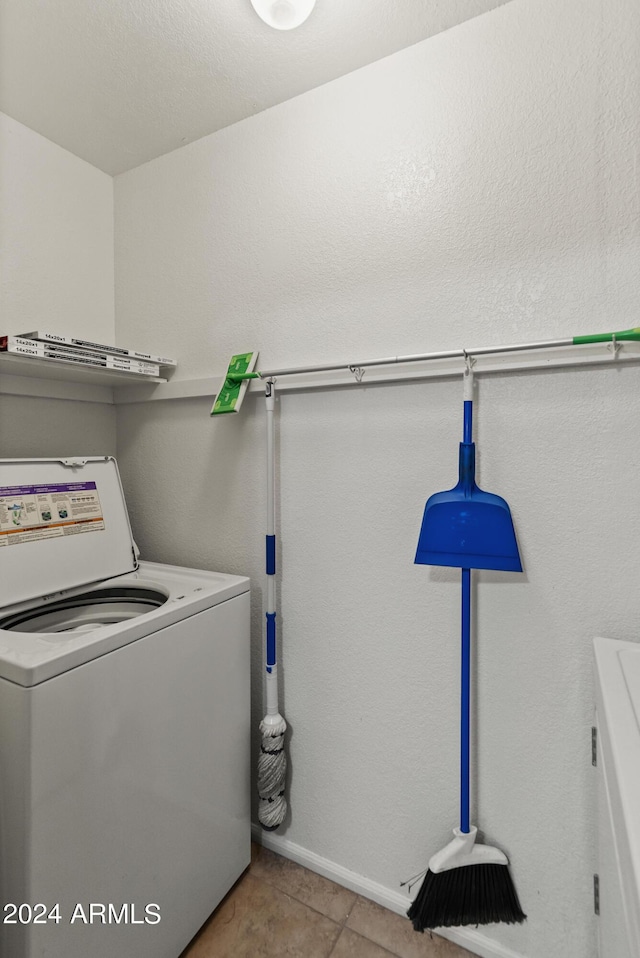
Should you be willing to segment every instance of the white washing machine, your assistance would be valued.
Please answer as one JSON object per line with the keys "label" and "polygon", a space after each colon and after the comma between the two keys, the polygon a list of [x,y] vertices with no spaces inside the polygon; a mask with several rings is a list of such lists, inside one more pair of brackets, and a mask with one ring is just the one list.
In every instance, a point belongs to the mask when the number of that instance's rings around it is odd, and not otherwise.
{"label": "white washing machine", "polygon": [[[176,958],[250,862],[249,651],[249,582],[248,578],[138,561],[114,458],[92,458],[84,460],[0,460],[0,908],[0,955],[6,958]],[[168,534],[180,517],[177,503],[176,514],[162,518]]]}
{"label": "white washing machine", "polygon": [[597,637],[594,641],[596,681],[596,711],[598,734],[597,764],[598,778],[598,815],[599,955],[603,958],[637,958],[640,954],[640,644]]}

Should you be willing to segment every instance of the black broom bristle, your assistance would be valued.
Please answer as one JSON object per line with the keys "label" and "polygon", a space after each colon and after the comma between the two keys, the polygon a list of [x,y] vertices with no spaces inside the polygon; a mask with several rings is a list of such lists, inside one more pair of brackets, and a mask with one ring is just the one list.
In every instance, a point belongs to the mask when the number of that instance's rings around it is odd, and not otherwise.
{"label": "black broom bristle", "polygon": [[416,931],[441,927],[487,924],[496,922],[507,923],[520,923],[527,917],[523,912],[507,865],[482,863],[462,866],[435,873],[428,870],[418,894],[407,913]]}

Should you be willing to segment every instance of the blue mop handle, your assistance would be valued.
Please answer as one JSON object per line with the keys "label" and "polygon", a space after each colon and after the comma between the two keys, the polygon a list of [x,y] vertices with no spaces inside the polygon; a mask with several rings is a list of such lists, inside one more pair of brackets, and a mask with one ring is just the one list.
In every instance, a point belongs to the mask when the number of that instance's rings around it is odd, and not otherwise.
{"label": "blue mop handle", "polygon": [[[274,667],[277,663],[276,618],[276,612],[269,602],[270,607],[266,612],[266,669],[268,673],[272,672]],[[266,575],[273,578],[276,574],[276,536],[267,534],[266,539]],[[270,587],[269,593],[274,592]],[[268,582],[273,580],[268,578]]]}
{"label": "blue mop handle", "polygon": [[268,381],[265,394],[267,419],[267,513],[266,558],[267,591],[266,612],[266,672],[271,681],[268,685],[268,711],[272,714],[278,713],[277,700],[277,681],[276,677],[277,653],[276,600],[276,546],[275,523],[275,438],[274,429],[275,387],[273,382]]}
{"label": "blue mop handle", "polygon": [[[460,830],[464,833],[469,833],[470,829],[470,707],[471,685],[471,569],[462,568],[461,573],[462,596],[461,609],[461,777],[460,800]],[[472,439],[472,401],[464,399],[463,444],[473,446]],[[471,395],[472,381],[466,384],[466,395]]]}

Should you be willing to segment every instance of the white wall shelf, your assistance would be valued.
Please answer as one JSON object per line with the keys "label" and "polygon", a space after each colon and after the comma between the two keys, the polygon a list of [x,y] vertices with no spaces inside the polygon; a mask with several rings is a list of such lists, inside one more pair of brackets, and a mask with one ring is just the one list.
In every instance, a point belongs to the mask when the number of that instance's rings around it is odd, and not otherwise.
{"label": "white wall shelf", "polygon": [[0,357],[0,394],[104,403],[114,403],[114,391],[125,385],[129,387],[140,384],[144,387],[168,383],[166,379],[104,369],[53,363],[18,355],[2,353]]}

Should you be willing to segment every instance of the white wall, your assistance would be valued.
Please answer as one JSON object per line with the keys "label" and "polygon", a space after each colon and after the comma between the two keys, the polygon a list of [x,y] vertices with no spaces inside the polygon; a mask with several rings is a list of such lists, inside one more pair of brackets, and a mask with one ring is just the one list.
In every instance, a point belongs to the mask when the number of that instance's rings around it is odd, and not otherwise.
{"label": "white wall", "polygon": [[113,181],[111,177],[4,114],[0,114],[0,286],[3,333],[17,333],[38,328],[85,336],[89,331],[102,341],[109,341],[114,335],[113,227]]}
{"label": "white wall", "polygon": [[[5,114],[0,116],[0,334],[13,334],[38,329],[93,337],[99,341],[110,341],[114,336],[113,218],[113,179]],[[51,454],[112,453],[115,445],[115,411],[99,406],[0,396],[0,456],[43,456]]]}
{"label": "white wall", "polygon": [[6,395],[0,395],[0,458],[58,457],[116,455],[116,419],[113,405]]}
{"label": "white wall", "polygon": [[[640,12],[633,0],[515,0],[491,13],[116,178],[116,314],[119,339],[136,336],[181,359],[177,377],[221,375],[234,351],[259,349],[263,368],[569,335],[636,325],[640,253],[637,158],[640,108]],[[389,889],[390,896],[445,842],[457,815],[458,580],[455,572],[412,565],[425,498],[455,483],[462,397],[460,383],[436,383],[283,396],[279,405],[279,444],[283,705],[290,726],[291,816],[282,833],[292,842]],[[478,759],[473,817],[489,839],[505,847],[528,920],[522,927],[493,926],[483,932],[510,953],[535,958],[592,958],[595,952],[591,894],[594,865],[591,639],[596,634],[638,638],[640,535],[636,475],[640,446],[635,414],[639,368],[561,371],[496,377],[480,382],[478,404],[479,482],[512,505],[526,571],[522,577],[484,573],[476,575]],[[254,719],[260,721],[264,509],[262,407],[250,397],[240,416],[212,422],[205,400],[123,407],[118,418],[119,457],[136,537],[148,558],[252,574],[254,586]]]}

